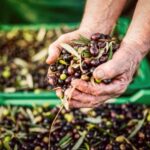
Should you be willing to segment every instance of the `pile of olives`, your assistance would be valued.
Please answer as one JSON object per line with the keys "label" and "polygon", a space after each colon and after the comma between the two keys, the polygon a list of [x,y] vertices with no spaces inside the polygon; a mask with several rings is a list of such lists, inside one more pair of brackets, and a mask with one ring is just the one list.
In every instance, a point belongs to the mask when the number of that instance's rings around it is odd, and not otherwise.
{"label": "pile of olives", "polygon": [[71,45],[65,43],[61,44],[62,48],[60,56],[57,61],[53,64],[50,65],[48,75],[48,81],[52,87],[53,88],[58,88],[58,87],[62,88],[64,92],[70,85],[71,81],[76,78],[92,82],[99,84],[100,82],[104,82],[105,84],[109,84],[111,81],[111,79],[103,80],[104,81],[96,80],[93,78],[92,74],[96,67],[110,60],[112,57],[114,53],[119,47],[119,45],[117,39],[108,35],[105,35],[100,33],[96,33],[92,35],[90,39],[88,39],[82,36],[81,35],[79,39],[72,41]]}

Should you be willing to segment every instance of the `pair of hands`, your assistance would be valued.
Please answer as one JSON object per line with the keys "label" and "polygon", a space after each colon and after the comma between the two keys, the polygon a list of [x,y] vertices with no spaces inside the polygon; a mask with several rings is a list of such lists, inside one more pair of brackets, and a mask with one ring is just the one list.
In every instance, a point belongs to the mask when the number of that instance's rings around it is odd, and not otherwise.
{"label": "pair of hands", "polygon": [[[111,60],[97,67],[94,72],[93,75],[95,79],[101,79],[99,80],[108,79],[114,79],[111,83],[107,85],[103,83],[98,84],[94,85],[89,82],[84,81],[80,79],[76,79],[72,81],[71,85],[76,88],[72,91],[72,96],[69,102],[69,106],[72,107],[79,108],[86,107],[96,107],[100,105],[102,103],[111,98],[114,98],[120,96],[126,89],[129,84],[132,80],[132,78],[138,66],[139,62],[141,59],[141,55],[139,51],[138,50],[138,44],[135,42],[131,42],[135,44],[133,45],[129,44],[124,41],[122,41],[120,48],[116,52]],[[86,36],[88,39],[93,33],[94,32],[90,32],[87,28],[87,31],[84,27],[84,29],[79,29],[70,33],[65,34],[63,35],[59,38],[54,43],[50,45],[49,50],[49,56],[46,61],[49,65],[55,62],[59,56],[61,48],[59,43],[68,43],[72,40],[76,39],[81,35]],[[71,88],[70,88],[66,90],[65,95],[69,95],[72,90]],[[61,94],[61,89],[58,89],[56,92],[59,97]]]}

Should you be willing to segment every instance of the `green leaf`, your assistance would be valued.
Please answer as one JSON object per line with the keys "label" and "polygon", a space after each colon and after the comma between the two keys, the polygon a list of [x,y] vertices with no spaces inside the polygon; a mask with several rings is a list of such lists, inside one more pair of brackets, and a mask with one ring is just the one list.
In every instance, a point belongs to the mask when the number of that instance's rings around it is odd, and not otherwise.
{"label": "green leaf", "polygon": [[14,150],[18,150],[18,145],[16,144],[14,148]]}
{"label": "green leaf", "polygon": [[101,117],[99,116],[95,118],[92,117],[84,118],[84,120],[91,123],[98,124],[101,122]]}
{"label": "green leaf", "polygon": [[109,53],[108,60],[112,59],[113,53],[112,42],[110,42],[109,47]]}
{"label": "green leaf", "polygon": [[29,128],[29,131],[32,132],[42,133],[46,133],[48,130],[46,128],[38,127],[32,127],[34,128]]}
{"label": "green leaf", "polygon": [[130,139],[136,135],[139,130],[140,130],[143,125],[147,115],[148,111],[149,110],[145,110],[144,112],[144,116],[143,119],[138,121],[138,123],[130,134],[128,138]]}
{"label": "green leaf", "polygon": [[125,136],[124,139],[128,144],[130,144],[133,150],[137,150],[137,149]]}
{"label": "green leaf", "polygon": [[88,143],[84,143],[84,145],[86,149],[86,150],[90,150],[90,145],[89,147]]}
{"label": "green leaf", "polygon": [[73,40],[73,43],[81,45],[88,45],[90,41],[89,39],[81,35],[80,35],[79,39]]}
{"label": "green leaf", "polygon": [[3,141],[4,146],[6,149],[7,150],[11,150],[11,147],[9,145],[10,140],[11,142],[11,137],[10,136],[6,136]]}
{"label": "green leaf", "polygon": [[70,135],[66,134],[59,142],[58,145],[59,145],[63,144],[66,140],[70,138]]}
{"label": "green leaf", "polygon": [[83,142],[87,133],[86,131],[84,132],[82,132],[81,136],[75,144],[72,149],[73,150],[75,150],[79,149]]}
{"label": "green leaf", "polygon": [[87,50],[85,50],[81,53],[82,57],[86,58],[90,58],[91,56],[90,52]]}
{"label": "green leaf", "polygon": [[71,137],[61,145],[59,146],[63,149],[67,148],[72,141],[72,138]]}
{"label": "green leaf", "polygon": [[58,144],[61,148],[61,149],[65,149],[71,142],[72,141],[72,137],[71,136],[67,134],[68,135],[66,135],[62,138]]}

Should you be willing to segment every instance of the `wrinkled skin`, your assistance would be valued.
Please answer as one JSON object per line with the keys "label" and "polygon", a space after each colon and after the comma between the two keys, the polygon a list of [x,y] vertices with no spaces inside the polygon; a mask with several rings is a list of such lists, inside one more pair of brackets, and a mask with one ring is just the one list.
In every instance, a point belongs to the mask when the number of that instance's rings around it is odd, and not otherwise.
{"label": "wrinkled skin", "polygon": [[[129,51],[129,47],[128,49],[121,47],[115,54],[112,60],[108,61],[108,62],[97,67],[93,74],[93,76],[97,79],[102,79],[100,80],[107,79],[113,79],[113,83],[112,81],[109,85],[102,83],[93,85],[89,81],[89,83],[79,79],[72,81],[72,86],[76,88],[72,94],[72,98],[70,101],[70,107],[74,107],[78,108],[83,107],[97,107],[102,103],[111,98],[114,98],[119,96],[123,93],[124,93],[127,88],[127,87],[132,80],[132,78],[138,66],[139,62],[140,55],[137,50],[137,52],[136,57],[134,52],[134,54]],[[66,94],[70,93],[70,89],[69,88],[67,92],[66,90]]]}
{"label": "wrinkled skin", "polygon": [[[114,55],[111,60],[101,65],[96,68],[93,74],[94,78],[102,80],[105,79],[113,79],[112,83],[107,85],[103,83],[98,84],[94,85],[85,81],[79,79],[73,80],[71,84],[74,90],[73,93],[71,88],[66,90],[65,95],[70,95],[69,106],[77,108],[90,107],[97,107],[108,99],[117,97],[124,93],[132,79],[135,72],[138,67],[139,63],[146,54],[150,48],[150,26],[149,28],[150,20],[150,15],[149,17],[150,9],[150,0],[139,0],[139,1],[136,7],[132,22],[126,35],[122,42],[120,47]],[[59,56],[61,47],[60,48],[60,43],[68,43],[72,40],[78,38],[80,34],[89,38],[93,33],[98,32],[106,34],[110,33],[111,29],[112,29],[113,25],[112,21],[109,21],[109,16],[115,23],[120,13],[115,13],[119,11],[121,12],[123,8],[125,0],[120,1],[123,3],[118,3],[117,1],[113,1],[113,5],[109,5],[107,10],[107,1],[101,0],[94,0],[92,4],[87,4],[92,2],[89,0],[87,3],[85,14],[79,29],[73,32],[63,35],[57,40],[49,47],[49,56],[46,61],[49,65],[55,62]],[[88,10],[93,9],[90,7],[94,7],[95,12],[92,13],[94,20],[90,19],[91,15],[88,15]],[[101,11],[98,6],[98,3],[103,3],[104,7],[106,4],[105,12]],[[61,94],[61,89],[57,89],[56,93],[60,98]],[[97,13],[102,14],[98,23]],[[90,20],[89,24],[87,25],[88,20]],[[108,18],[108,21],[104,19]],[[95,1],[95,6],[93,5]],[[111,4],[111,0],[109,1]],[[111,8],[111,6],[115,8]]]}

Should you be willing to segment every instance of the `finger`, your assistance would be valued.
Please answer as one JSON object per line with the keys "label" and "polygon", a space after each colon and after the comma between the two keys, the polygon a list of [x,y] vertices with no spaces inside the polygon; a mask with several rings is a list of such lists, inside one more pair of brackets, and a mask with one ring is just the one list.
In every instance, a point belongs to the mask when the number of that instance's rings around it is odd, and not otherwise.
{"label": "finger", "polygon": [[[69,107],[72,108],[89,108],[91,106],[87,103],[84,103],[77,101],[73,99],[72,98],[69,102]],[[88,106],[87,107],[87,105],[88,105]]]}
{"label": "finger", "polygon": [[48,55],[49,55],[46,61],[47,64],[51,64],[55,62],[59,56],[60,54],[60,50],[59,41],[55,41],[54,43],[50,45],[48,51]]}
{"label": "finger", "polygon": [[106,79],[112,79],[121,74],[122,73],[122,69],[120,69],[124,66],[120,66],[122,65],[118,63],[120,62],[117,62],[113,59],[97,67],[93,73],[94,78],[97,79],[103,80]]}
{"label": "finger", "polygon": [[118,94],[122,93],[127,86],[128,85],[124,83],[124,81],[115,80],[111,83],[108,85],[102,83],[93,85],[92,83],[84,81],[80,79],[75,79],[77,80],[73,80],[71,84],[78,90],[84,93],[85,93],[97,96],[102,95],[107,95]]}
{"label": "finger", "polygon": [[98,100],[92,103],[85,103],[81,101],[78,101],[74,99],[71,99],[69,102],[69,107],[74,108],[93,108],[97,107],[102,104],[107,100],[110,98],[107,96],[98,97],[101,99],[96,99]]}
{"label": "finger", "polygon": [[58,40],[57,40],[49,46],[49,47],[48,51],[49,55],[46,61],[47,64],[51,64],[55,62],[59,56],[61,52],[61,48],[62,49],[60,45],[62,43],[68,43],[72,40],[77,38],[79,35],[74,31],[75,32],[68,33],[59,37]]}
{"label": "finger", "polygon": [[72,94],[72,98],[77,101],[84,103],[91,103],[97,100],[98,99],[100,99],[100,96],[96,96],[98,97],[92,95],[81,92],[77,90],[74,90]]}

